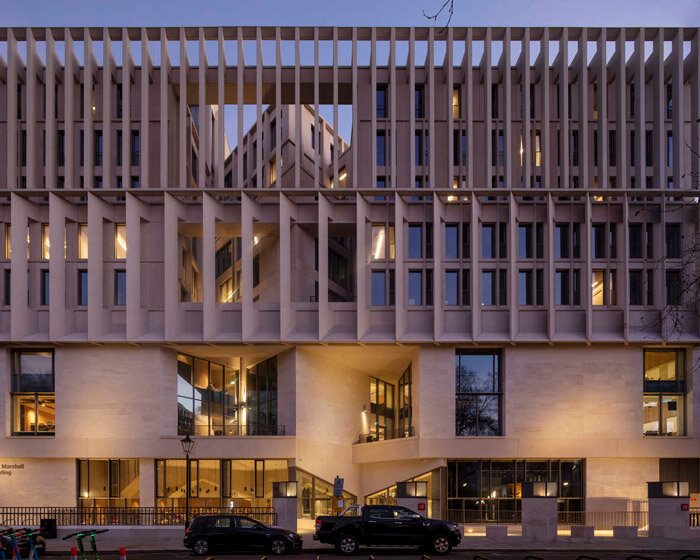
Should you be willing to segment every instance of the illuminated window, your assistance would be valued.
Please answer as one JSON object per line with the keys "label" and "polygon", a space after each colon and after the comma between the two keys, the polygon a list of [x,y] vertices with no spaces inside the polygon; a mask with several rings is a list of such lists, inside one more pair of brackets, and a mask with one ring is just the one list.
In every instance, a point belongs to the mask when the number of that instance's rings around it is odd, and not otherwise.
{"label": "illuminated window", "polygon": [[603,270],[592,271],[591,290],[592,288],[592,304],[595,306],[600,306],[604,305],[605,286],[604,277],[605,274]]}
{"label": "illuminated window", "polygon": [[269,168],[270,168],[269,173],[270,183],[271,185],[276,182],[277,178],[277,161],[275,157],[274,157],[270,159]]}
{"label": "illuminated window", "polygon": [[53,354],[52,350],[41,351],[34,350],[30,351],[13,351],[12,374],[12,433],[16,435],[53,436],[55,431],[55,404]]}
{"label": "illuminated window", "polygon": [[5,225],[5,259],[11,259],[11,225]]}
{"label": "illuminated window", "polygon": [[78,259],[88,259],[88,228],[87,224],[78,224]]}
{"label": "illuminated window", "polygon": [[42,244],[42,259],[48,260],[50,257],[50,248],[49,225],[47,224],[42,224],[41,228]]}
{"label": "illuminated window", "polygon": [[452,99],[452,103],[453,119],[459,119],[461,116],[461,92],[459,87],[455,87],[453,90]]}
{"label": "illuminated window", "polygon": [[115,226],[115,234],[114,241],[115,255],[115,259],[125,259],[127,251],[126,238],[126,224],[121,223],[117,223]]}
{"label": "illuminated window", "polygon": [[685,435],[685,419],[684,415],[686,386],[684,351],[677,349],[644,349],[644,385],[643,408],[643,433],[647,436],[680,436]]}
{"label": "illuminated window", "polygon": [[372,225],[372,260],[377,260],[386,258],[386,229],[384,225]]}

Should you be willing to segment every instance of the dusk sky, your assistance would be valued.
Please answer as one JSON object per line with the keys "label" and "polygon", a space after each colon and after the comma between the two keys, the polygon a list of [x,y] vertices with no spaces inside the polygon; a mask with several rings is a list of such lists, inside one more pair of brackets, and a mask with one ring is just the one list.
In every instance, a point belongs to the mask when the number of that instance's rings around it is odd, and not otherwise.
{"label": "dusk sky", "polygon": [[[423,16],[423,11],[431,13],[439,9],[444,0],[354,0],[342,2],[323,0],[255,0],[226,2],[219,0],[122,0],[109,2],[102,0],[7,0],[0,13],[0,25],[7,26],[242,26],[252,25],[387,26],[424,26],[432,23]],[[700,26],[700,0],[455,0],[454,26],[637,26]],[[225,112],[226,132],[232,146],[236,144],[236,109],[227,107]],[[339,132],[350,142],[351,113],[348,107],[341,107]],[[244,116],[246,130],[255,121],[255,110],[245,107]],[[327,107],[322,107],[320,113],[330,120],[332,116]],[[444,14],[436,25],[444,25],[447,19]],[[190,51],[196,56],[196,44]],[[306,56],[302,49],[302,65]]]}

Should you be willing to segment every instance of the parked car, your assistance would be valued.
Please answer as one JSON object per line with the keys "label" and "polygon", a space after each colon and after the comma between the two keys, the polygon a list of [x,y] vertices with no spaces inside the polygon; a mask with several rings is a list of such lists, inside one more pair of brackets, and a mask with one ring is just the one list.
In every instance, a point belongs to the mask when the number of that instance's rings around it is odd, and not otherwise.
{"label": "parked car", "polygon": [[355,553],[360,545],[383,546],[409,546],[426,548],[440,555],[446,554],[461,541],[461,534],[458,525],[444,521],[426,518],[404,507],[396,506],[377,505],[347,510],[339,516],[321,516],[316,519],[314,540],[324,543],[333,544],[338,552],[347,555]]}
{"label": "parked car", "polygon": [[[9,536],[12,532],[17,530],[8,525],[0,524],[0,539],[6,558],[13,558],[13,547],[11,537]],[[16,538],[19,551],[22,557],[29,557],[30,549],[30,540],[28,536],[21,535]],[[44,555],[46,548],[46,542],[44,538],[40,536],[35,536],[34,539],[35,547],[39,555]]]}
{"label": "parked car", "polygon": [[302,547],[302,538],[298,533],[280,528],[267,526],[249,517],[237,515],[202,515],[194,518],[186,531],[184,539],[184,546],[192,550],[198,555],[207,555],[213,551],[255,549],[262,549],[276,555],[300,551]]}

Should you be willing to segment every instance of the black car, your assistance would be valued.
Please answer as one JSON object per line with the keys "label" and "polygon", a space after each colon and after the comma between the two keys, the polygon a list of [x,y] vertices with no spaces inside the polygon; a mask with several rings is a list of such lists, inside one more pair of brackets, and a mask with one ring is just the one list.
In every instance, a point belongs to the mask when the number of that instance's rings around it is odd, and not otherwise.
{"label": "black car", "polygon": [[302,538],[298,533],[280,528],[267,526],[249,517],[236,515],[206,515],[195,517],[185,533],[184,546],[192,550],[199,555],[206,555],[215,550],[228,550],[261,549],[276,555],[300,551],[302,547]]}
{"label": "black car", "polygon": [[[13,558],[13,547],[12,540],[10,536],[12,532],[18,530],[4,524],[0,524],[0,542],[7,558]],[[17,546],[22,557],[29,557],[31,544],[28,536],[24,535],[20,535],[16,537]],[[34,544],[39,555],[43,555],[46,550],[46,542],[44,538],[38,535],[33,537]]]}

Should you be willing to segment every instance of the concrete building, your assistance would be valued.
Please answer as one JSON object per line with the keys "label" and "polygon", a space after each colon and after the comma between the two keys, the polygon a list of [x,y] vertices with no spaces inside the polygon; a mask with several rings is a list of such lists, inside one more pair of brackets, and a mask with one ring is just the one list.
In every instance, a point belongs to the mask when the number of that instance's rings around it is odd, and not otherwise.
{"label": "concrete building", "polygon": [[[187,485],[180,438],[193,434],[191,505],[211,507],[269,507],[273,481],[297,480],[299,519],[331,512],[334,477],[344,478],[344,503],[393,502],[396,481],[428,480],[428,514],[467,523],[519,522],[521,482],[556,480],[560,512],[645,511],[647,481],[682,479],[697,496],[700,467],[699,305],[700,35],[697,28],[359,28],[0,28],[0,228],[2,304],[0,308],[0,504],[4,506],[183,506]],[[349,144],[340,135],[342,114],[350,120]],[[254,127],[244,131],[244,112],[255,112]]]}

